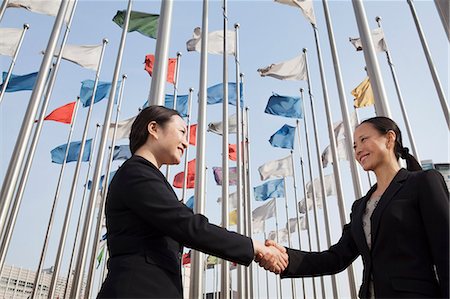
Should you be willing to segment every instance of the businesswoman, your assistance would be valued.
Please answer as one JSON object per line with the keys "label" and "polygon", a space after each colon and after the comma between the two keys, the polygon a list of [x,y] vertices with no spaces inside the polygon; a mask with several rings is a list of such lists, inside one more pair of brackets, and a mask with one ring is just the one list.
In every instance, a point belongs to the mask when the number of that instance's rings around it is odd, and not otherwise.
{"label": "businesswoman", "polygon": [[132,126],[130,136],[130,149],[133,156],[124,163],[117,172],[111,182],[106,201],[106,222],[108,236],[107,240],[110,257],[108,263],[108,273],[97,298],[183,298],[180,261],[183,245],[244,265],[249,265],[257,253],[264,257],[266,262],[272,266],[266,267],[275,272],[280,272],[287,266],[287,254],[246,237],[209,223],[205,216],[194,213],[178,200],[174,191],[159,169],[164,164],[178,164],[187,146],[186,135],[186,125],[177,111],[160,106],[150,106],[140,112]]}
{"label": "businesswoman", "polygon": [[[420,165],[402,144],[401,132],[395,122],[385,117],[376,117],[363,121],[354,131],[354,146],[356,159],[365,171],[374,171],[377,181],[365,196],[355,201],[353,205],[349,223],[344,226],[340,240],[326,251],[320,252],[305,252],[288,248],[289,264],[281,277],[308,277],[334,274],[344,270],[361,254],[363,263],[363,278],[359,293],[360,298],[449,298],[449,194],[442,176],[435,170],[422,171]],[[408,170],[401,168],[398,163],[399,156],[406,160]],[[266,240],[266,244],[275,244]]]}

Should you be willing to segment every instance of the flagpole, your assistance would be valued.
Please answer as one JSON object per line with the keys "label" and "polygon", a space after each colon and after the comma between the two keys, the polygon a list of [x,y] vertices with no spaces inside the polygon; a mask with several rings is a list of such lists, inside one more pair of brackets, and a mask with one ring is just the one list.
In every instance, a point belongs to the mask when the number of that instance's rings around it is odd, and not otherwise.
{"label": "flagpole", "polygon": [[328,7],[328,0],[322,0],[329,39],[330,48],[332,56],[335,76],[340,104],[341,111],[346,138],[345,138],[347,147],[346,149],[349,161],[353,184],[353,187],[355,198],[360,198],[363,196],[362,189],[361,180],[357,166],[356,159],[354,158],[353,143],[353,129],[350,122],[347,104],[347,99],[345,93],[345,89],[343,81],[339,59],[336,46],[331,18]]}
{"label": "flagpole", "polygon": [[85,216],[85,222],[82,233],[75,271],[73,286],[70,298],[79,298],[81,295],[81,291],[83,282],[85,263],[86,263],[88,247],[91,234],[96,202],[99,186],[100,177],[102,170],[104,157],[111,118],[116,92],[117,83],[122,62],[122,58],[124,50],[131,11],[132,1],[129,0],[118,52],[112,82],[111,90],[103,124],[102,132],[97,157],[91,190]]}
{"label": "flagpole", "polygon": [[9,82],[10,76],[11,78],[12,71],[15,65],[17,57],[19,53],[26,33],[30,26],[29,24],[24,24],[20,39],[15,51],[9,68],[5,80],[3,80],[3,83],[2,88],[0,92],[0,105],[2,101],[6,92],[6,89]]}
{"label": "flagpole", "polygon": [[448,105],[446,97],[443,89],[436,69],[434,65],[428,45],[426,40],[420,23],[412,0],[406,0],[409,5],[422,46],[433,80],[436,89],[441,105],[448,128],[450,129],[450,114]]}
{"label": "flagpole", "polygon": [[[206,188],[205,167],[206,129],[206,110],[207,88],[207,58],[208,40],[207,36],[208,32],[208,0],[203,0],[202,27],[201,52],[199,89],[198,110],[197,143],[196,162],[195,191],[194,196],[195,199],[194,208],[195,213],[199,213],[203,214],[205,209],[205,192]],[[201,268],[202,253],[198,251],[192,251],[190,289],[190,299],[199,299],[201,296],[198,291],[202,289]],[[229,283],[229,276],[225,277],[222,277],[222,287],[224,283]],[[226,292],[221,295],[225,296]]]}
{"label": "flagpole", "polygon": [[387,96],[385,91],[384,84],[375,51],[373,41],[367,20],[363,0],[352,0],[356,21],[360,36],[366,63],[375,99],[375,105],[378,116],[384,116],[392,118]]}
{"label": "flagpole", "polygon": [[[399,85],[394,67],[388,46],[387,47],[386,36],[384,42],[386,46],[386,51],[385,51],[388,64],[390,68],[397,95],[402,113],[407,131],[410,141],[412,152],[418,162],[420,160],[412,131],[407,113],[405,108],[402,94]],[[381,21],[381,17],[377,16],[375,19],[377,23],[378,27],[382,29]]]}
{"label": "flagpole", "polygon": [[9,0],[3,0],[3,1],[0,7],[0,23],[2,19],[7,7]]}
{"label": "flagpole", "polygon": [[[296,174],[295,171],[294,159],[293,155],[294,151],[292,149],[291,152],[291,165],[293,173],[292,172],[293,180],[294,194],[294,198],[296,210],[296,214],[297,230],[298,234],[299,250],[301,250],[301,227],[299,222],[300,216],[298,205],[299,204],[297,192]],[[304,282],[304,278],[302,278],[302,282],[303,298],[306,298],[306,291]],[[300,137],[298,122],[298,119],[297,121],[297,128],[298,136]],[[298,138],[299,146],[300,144],[300,138]]]}
{"label": "flagpole", "polygon": [[[88,267],[88,273],[87,282],[85,288],[85,298],[90,298],[91,293],[94,279],[95,263],[98,251],[98,241],[100,238],[102,227],[102,222],[104,215],[105,211],[104,207],[109,186],[110,174],[111,167],[114,155],[114,149],[116,140],[116,136],[121,107],[123,98],[123,94],[127,75],[123,73],[122,80],[120,85],[115,122],[111,144],[110,151],[104,178],[102,186],[101,201],[98,205],[97,219],[97,223],[94,227],[95,231],[93,245],[91,253],[90,263]],[[98,201],[95,197],[95,203]],[[109,122],[108,125],[109,128]]]}
{"label": "flagpole", "polygon": [[[288,242],[289,247],[292,248],[292,242],[290,229],[289,222],[288,202],[286,186],[286,177],[283,178],[284,182],[284,191],[285,197],[284,195],[285,201],[285,210],[287,222]],[[295,280],[293,279],[289,279],[291,280],[292,298],[296,298],[296,287]]]}
{"label": "flagpole", "polygon": [[[304,114],[303,113],[304,128],[306,144],[307,153],[309,168],[309,173],[312,191],[313,209],[313,217],[316,236],[316,242],[317,250],[320,251],[320,243],[318,223],[318,218],[316,206],[317,202],[316,197],[315,186],[313,180],[312,163],[311,152],[309,144],[308,130],[307,119],[304,101],[302,101],[303,108]],[[308,198],[306,189],[305,179],[303,175],[304,194],[305,202],[306,212],[307,214],[309,209],[308,206]],[[320,276],[321,284],[322,297],[325,298],[325,291],[323,278],[324,277]],[[301,94],[303,100],[303,89],[300,89]],[[312,249],[310,242],[310,249]],[[314,277],[313,280],[314,285]],[[315,292],[315,287],[314,290]]]}
{"label": "flagpole", "polygon": [[[266,282],[266,298],[269,298],[269,277],[267,269],[265,272]],[[265,231],[265,227],[264,229],[264,240],[267,240],[267,236]],[[259,269],[260,268],[256,269],[259,270]]]}
{"label": "flagpole", "polygon": [[443,26],[448,39],[450,42],[450,35],[449,14],[450,6],[449,8],[450,3],[446,0],[434,0],[434,2]]}
{"label": "flagpole", "polygon": [[181,201],[186,204],[186,191],[187,187],[188,171],[188,158],[190,139],[190,133],[191,117],[191,113],[192,95],[194,90],[191,86],[191,88],[189,88],[188,105],[187,126],[187,141],[188,145],[185,151],[184,162],[184,173],[183,184]]}
{"label": "flagpole", "polygon": [[[357,108],[354,108],[354,110],[356,118],[356,123],[360,124],[359,123],[359,119],[358,115]],[[372,186],[372,184],[369,171],[366,171],[367,176],[368,178],[369,186]]]}
{"label": "flagpole", "polygon": [[[276,238],[276,243],[280,244],[279,235],[278,217],[277,208],[277,202],[275,197],[274,199],[271,199],[274,201],[275,209],[275,220]],[[278,298],[282,299],[282,287],[281,278],[279,275],[275,275],[276,280],[278,281],[277,288],[277,298]]]}
{"label": "flagpole", "polygon": [[36,114],[41,103],[41,99],[46,83],[53,56],[64,19],[65,12],[68,5],[68,0],[62,0],[58,12],[47,46],[30,99],[16,142],[4,179],[0,193],[0,227],[4,227],[12,200],[14,195],[15,188],[20,171],[23,165],[23,161],[33,127]]}

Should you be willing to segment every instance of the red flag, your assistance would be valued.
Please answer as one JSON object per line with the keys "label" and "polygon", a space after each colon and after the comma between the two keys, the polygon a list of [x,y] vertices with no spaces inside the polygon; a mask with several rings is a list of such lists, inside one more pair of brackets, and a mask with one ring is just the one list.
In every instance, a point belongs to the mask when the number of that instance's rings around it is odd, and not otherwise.
{"label": "red flag", "polygon": [[182,265],[190,264],[191,262],[191,251],[189,251],[189,252],[182,255]]}
{"label": "red flag", "polygon": [[74,110],[76,102],[72,102],[68,104],[67,104],[56,109],[52,111],[49,115],[44,118],[44,120],[51,120],[64,123],[69,124],[71,123]]}
{"label": "red flag", "polygon": [[[175,58],[169,58],[168,62],[168,66],[167,79],[166,77],[167,82],[174,84],[174,78],[176,66],[176,63],[177,59]],[[154,62],[155,58],[153,54],[147,54],[145,58],[145,69],[149,74],[151,77],[153,72]]]}
{"label": "red flag", "polygon": [[237,159],[237,154],[236,150],[237,152],[236,146],[237,148],[236,144],[229,144],[229,159],[233,161],[236,161]]}
{"label": "red flag", "polygon": [[194,124],[190,126],[189,143],[190,144],[195,146],[196,144],[196,138],[197,124]]}
{"label": "red flag", "polygon": [[[194,159],[188,162],[188,171],[187,184],[187,188],[191,189],[195,187],[195,174],[196,168],[195,159]],[[184,172],[181,172],[174,176],[173,186],[176,188],[183,188],[184,176]]]}

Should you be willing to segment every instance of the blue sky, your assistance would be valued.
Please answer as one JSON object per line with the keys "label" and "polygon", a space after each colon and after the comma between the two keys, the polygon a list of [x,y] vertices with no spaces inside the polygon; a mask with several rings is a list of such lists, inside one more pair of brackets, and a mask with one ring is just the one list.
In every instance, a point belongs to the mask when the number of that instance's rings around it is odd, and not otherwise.
{"label": "blue sky", "polygon": [[[289,150],[271,147],[268,138],[284,124],[295,125],[295,120],[264,114],[264,108],[272,92],[284,95],[298,96],[299,88],[308,88],[305,81],[281,81],[271,78],[260,78],[256,69],[297,56],[305,47],[309,49],[309,60],[321,151],[329,144],[316,51],[311,27],[298,9],[269,1],[228,1],[229,30],[237,22],[241,24],[240,37],[241,71],[245,74],[244,103],[250,110],[250,126],[252,187],[261,184],[257,168],[263,163],[288,156]],[[376,28],[375,16],[381,16],[387,41],[395,66],[421,159],[431,159],[435,162],[449,162],[449,146],[448,131],[407,1],[364,1],[370,28]],[[51,163],[50,150],[66,141],[69,127],[60,123],[45,122],[6,263],[26,268],[36,269],[55,189],[60,166]],[[78,3],[68,43],[82,45],[100,44],[104,37],[109,39],[100,77],[101,81],[111,81],[122,30],[111,21],[117,10],[126,9],[127,1],[82,1]],[[198,92],[200,53],[186,51],[185,42],[191,38],[194,27],[201,26],[202,1],[174,1],[169,56],[175,58],[177,51],[182,51],[179,85],[179,94],[186,94],[191,86]],[[351,1],[328,1],[342,70],[348,107],[352,107],[351,90],[365,78],[363,53],[355,51],[347,38],[359,36]],[[134,33],[128,34],[121,73],[128,75],[120,119],[126,119],[135,115],[148,96],[151,78],[144,70],[144,56],[155,51],[156,40]],[[55,19],[50,16],[36,14],[20,9],[7,9],[0,26],[21,28],[23,23],[29,23],[31,27],[26,36],[13,74],[27,74],[38,70],[42,59],[40,51],[45,49]],[[23,91],[6,94],[0,108],[0,181],[4,178],[31,93]],[[448,98],[448,42],[433,1],[415,1],[416,9],[428,42],[441,81]],[[95,72],[63,60],[49,106],[49,111],[76,99],[83,79],[94,79]],[[211,170],[213,166],[221,166],[221,136],[207,133],[207,191],[206,214],[213,223],[220,223],[220,208],[216,201],[222,189],[215,184]],[[313,1],[319,30],[332,114],[334,123],[342,119],[321,1]],[[50,267],[54,260],[75,163],[70,163],[67,168],[45,267]],[[384,53],[378,53],[378,58],[392,114],[404,133],[404,144],[409,144],[394,87]],[[208,55],[208,87],[222,81],[222,56]],[[347,216],[354,198],[348,161],[341,161],[341,166]],[[222,30],[221,1],[211,1],[209,12],[209,31]],[[339,239],[340,229],[336,198],[331,196],[328,200],[333,243]],[[86,174],[87,164],[83,164],[71,224],[70,234],[66,247],[66,253],[72,240],[82,193],[82,181]],[[95,105],[88,138],[93,137],[96,123],[103,123],[106,99]],[[132,10],[159,14],[160,1],[134,1]],[[207,122],[220,121],[222,104],[207,106]],[[80,108],[73,140],[80,140],[87,109]],[[291,218],[295,215],[292,179],[287,178]],[[339,290],[344,297],[347,293],[346,273],[339,274]],[[284,200],[278,200],[280,226],[285,223]],[[375,116],[373,107],[358,110],[360,118]],[[230,82],[235,80],[234,60],[230,56],[228,73]],[[7,71],[11,58],[1,56],[1,71]],[[182,169],[182,165],[171,168],[169,181]],[[355,267],[357,285],[361,280],[360,263]],[[196,123],[198,105],[194,96],[193,122]],[[317,177],[317,163],[313,146],[313,170]],[[319,228],[324,231],[323,216],[319,210]],[[285,295],[289,296],[290,284],[283,281]],[[275,225],[273,220],[268,220],[266,230],[273,230]],[[66,254],[61,273],[67,271],[68,258]],[[368,183],[361,171],[364,191],[368,189]],[[189,160],[195,157],[195,147],[190,147]],[[297,184],[301,185],[300,170],[297,163]],[[309,99],[306,103],[306,111],[311,121]],[[166,84],[166,93],[173,93],[172,85]],[[302,244],[306,244],[306,234],[302,233]],[[321,237],[321,246],[325,248],[325,238]],[[332,171],[331,166],[325,169],[325,175]],[[262,204],[252,201],[253,208]],[[114,161],[113,169],[121,164]],[[303,193],[300,188],[298,195],[301,199]],[[256,239],[263,239],[262,235],[255,235]],[[193,195],[193,190],[188,190],[188,196]],[[117,144],[127,144],[126,139]],[[292,247],[299,247],[296,240]],[[230,135],[231,143],[235,135]]]}

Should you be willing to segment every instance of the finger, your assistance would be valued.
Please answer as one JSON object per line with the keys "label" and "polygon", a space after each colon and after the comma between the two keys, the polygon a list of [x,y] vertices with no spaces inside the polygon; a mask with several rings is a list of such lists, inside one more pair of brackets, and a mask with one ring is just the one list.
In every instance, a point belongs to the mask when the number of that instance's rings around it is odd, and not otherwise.
{"label": "finger", "polygon": [[276,244],[276,242],[272,240],[266,240],[265,243],[266,246],[275,246]]}

